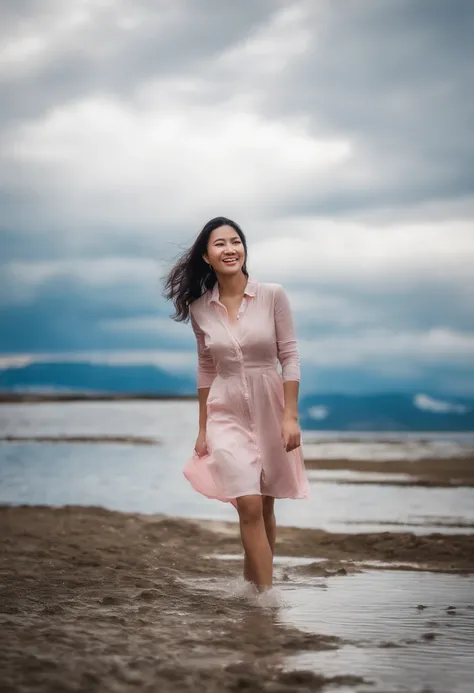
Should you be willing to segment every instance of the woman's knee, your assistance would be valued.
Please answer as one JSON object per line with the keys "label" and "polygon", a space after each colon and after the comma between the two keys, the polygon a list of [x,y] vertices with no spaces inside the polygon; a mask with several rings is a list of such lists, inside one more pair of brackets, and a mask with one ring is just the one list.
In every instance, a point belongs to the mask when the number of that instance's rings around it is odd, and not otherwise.
{"label": "woman's knee", "polygon": [[262,498],[259,496],[244,496],[237,499],[237,507],[240,519],[245,524],[255,524],[263,519]]}

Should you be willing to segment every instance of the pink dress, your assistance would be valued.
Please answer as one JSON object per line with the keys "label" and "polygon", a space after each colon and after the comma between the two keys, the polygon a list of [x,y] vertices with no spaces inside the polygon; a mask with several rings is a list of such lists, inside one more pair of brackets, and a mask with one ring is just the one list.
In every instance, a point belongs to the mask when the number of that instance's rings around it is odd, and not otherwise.
{"label": "pink dress", "polygon": [[[184,475],[196,490],[208,497],[235,504],[235,499],[242,495],[261,494],[279,498],[305,498],[310,494],[301,447],[287,453],[282,443],[281,430],[284,407],[283,380],[300,380],[300,363],[292,316],[287,296],[280,284],[260,283],[249,278],[235,326],[230,323],[226,308],[219,300],[218,283],[190,305],[191,323],[196,337],[198,355],[197,388],[211,387],[207,402],[206,440],[209,454],[200,457],[195,452],[184,467]],[[278,360],[281,365],[281,375],[277,369]]]}

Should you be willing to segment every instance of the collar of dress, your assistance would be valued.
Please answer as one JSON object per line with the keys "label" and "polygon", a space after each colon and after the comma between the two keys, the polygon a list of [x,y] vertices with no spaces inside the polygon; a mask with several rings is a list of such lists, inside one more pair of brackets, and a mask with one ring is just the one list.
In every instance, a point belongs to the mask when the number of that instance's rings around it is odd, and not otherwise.
{"label": "collar of dress", "polygon": [[[249,295],[247,296],[255,297],[256,294],[257,282],[250,277],[248,277],[247,285],[244,291],[244,295]],[[219,288],[217,280],[211,292],[210,302],[219,302]]]}

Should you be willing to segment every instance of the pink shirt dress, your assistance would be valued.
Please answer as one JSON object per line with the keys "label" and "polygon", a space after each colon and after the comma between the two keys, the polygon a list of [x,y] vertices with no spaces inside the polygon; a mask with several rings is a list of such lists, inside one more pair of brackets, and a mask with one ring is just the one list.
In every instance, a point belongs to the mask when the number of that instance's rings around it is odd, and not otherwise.
{"label": "pink shirt dress", "polygon": [[[257,282],[249,277],[236,324],[230,322],[225,306],[219,300],[218,283],[190,305],[191,323],[196,337],[198,354],[197,389],[210,387],[207,403],[207,417],[206,438],[208,454],[200,458],[195,451],[184,468],[184,474],[195,490],[208,497],[235,504],[235,499],[240,496],[257,494],[281,498],[304,498],[310,495],[301,446],[287,453],[280,436],[284,409],[283,380],[300,380],[300,362],[289,300],[281,285]],[[278,360],[281,365],[281,375],[278,370]]]}

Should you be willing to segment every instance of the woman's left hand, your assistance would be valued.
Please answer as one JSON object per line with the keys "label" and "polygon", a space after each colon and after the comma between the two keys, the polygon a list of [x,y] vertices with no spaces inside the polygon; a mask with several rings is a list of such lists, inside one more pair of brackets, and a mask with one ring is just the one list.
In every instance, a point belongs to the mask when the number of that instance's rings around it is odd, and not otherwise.
{"label": "woman's left hand", "polygon": [[301,433],[297,418],[284,417],[281,430],[282,443],[288,453],[301,445]]}

